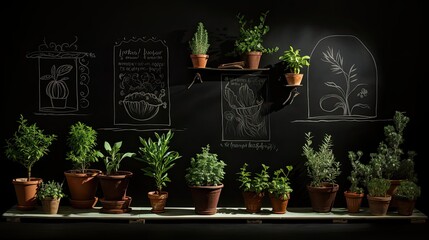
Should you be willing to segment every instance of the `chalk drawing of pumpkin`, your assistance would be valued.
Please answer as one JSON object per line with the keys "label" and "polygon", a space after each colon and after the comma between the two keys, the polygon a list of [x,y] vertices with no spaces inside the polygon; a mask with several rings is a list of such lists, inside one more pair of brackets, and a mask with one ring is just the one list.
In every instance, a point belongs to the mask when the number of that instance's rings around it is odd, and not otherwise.
{"label": "chalk drawing of pumpkin", "polygon": [[58,68],[54,65],[52,65],[50,74],[45,75],[40,78],[42,80],[50,80],[46,87],[46,95],[50,98],[51,102],[52,108],[66,108],[67,103],[67,99],[69,95],[69,90],[66,82],[64,82],[70,78],[65,76],[70,73],[74,66],[67,64],[58,67]]}

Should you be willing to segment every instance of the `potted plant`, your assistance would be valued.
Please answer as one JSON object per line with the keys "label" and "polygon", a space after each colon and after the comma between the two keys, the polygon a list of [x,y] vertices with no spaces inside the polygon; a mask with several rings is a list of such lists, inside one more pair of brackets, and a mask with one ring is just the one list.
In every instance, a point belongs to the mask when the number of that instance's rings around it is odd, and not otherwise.
{"label": "potted plant", "polygon": [[99,199],[95,196],[98,184],[98,179],[95,177],[102,172],[96,169],[89,169],[91,163],[97,162],[102,155],[101,152],[95,149],[97,145],[97,132],[92,127],[81,122],[77,122],[71,125],[67,140],[68,147],[71,149],[66,154],[66,159],[69,160],[73,163],[73,169],[64,172],[70,193],[71,194],[70,199],[71,206],[75,208],[92,208]]}
{"label": "potted plant", "polygon": [[37,198],[41,201],[42,205],[42,208],[45,213],[52,214],[57,214],[58,212],[61,198],[65,197],[66,195],[63,191],[63,183],[60,183],[53,180],[50,181],[41,183],[37,191]]}
{"label": "potted plant", "polygon": [[270,177],[268,173],[269,166],[261,164],[262,167],[261,172],[255,174],[253,177],[251,172],[247,170],[248,164],[244,162],[244,165],[240,168],[240,172],[236,173],[240,176],[236,179],[240,182],[240,187],[239,187],[242,191],[244,202],[245,207],[247,212],[252,213],[256,213],[261,211],[262,202],[265,195],[265,191],[268,190]]}
{"label": "potted plant", "polygon": [[241,56],[245,57],[245,64],[246,68],[253,69],[258,69],[259,65],[260,59],[263,53],[273,53],[278,51],[279,47],[271,48],[267,48],[263,46],[263,42],[265,35],[269,32],[270,28],[266,25],[265,21],[269,11],[261,13],[258,24],[253,24],[253,21],[246,21],[245,16],[239,13],[237,16],[238,21],[240,26],[239,31],[239,35],[234,44],[235,51]]}
{"label": "potted plant", "polygon": [[369,206],[369,210],[372,215],[386,215],[388,210],[389,204],[392,196],[387,193],[388,190],[390,186],[390,181],[386,179],[382,178],[371,178],[368,183],[367,185],[368,193],[367,197]]}
{"label": "potted plant", "polygon": [[120,152],[122,145],[122,141],[115,142],[112,146],[109,142],[105,141],[104,144],[104,148],[107,154],[100,153],[100,154],[104,161],[106,171],[97,175],[104,195],[100,201],[103,207],[99,210],[103,213],[121,213],[128,212],[132,209],[130,207],[131,197],[127,196],[127,191],[130,179],[133,174],[131,171],[127,171],[119,170],[122,159],[134,157],[136,153],[128,152],[124,153]]}
{"label": "potted plant", "polygon": [[409,216],[413,214],[413,211],[415,207],[416,200],[421,194],[421,188],[415,182],[407,180],[403,180],[397,188],[397,190],[394,196],[394,197],[397,201],[397,206],[398,214],[400,215]]}
{"label": "potted plant", "polygon": [[351,162],[352,169],[349,176],[347,178],[350,183],[349,189],[344,192],[345,200],[346,198],[347,209],[349,213],[358,213],[364,196],[364,187],[366,183],[366,178],[370,172],[370,168],[359,161],[363,155],[363,151],[352,152],[354,151],[348,151],[348,157]]}
{"label": "potted plant", "polygon": [[307,169],[307,173],[311,180],[310,184],[307,187],[309,194],[313,211],[318,212],[330,212],[332,208],[339,186],[336,182],[336,178],[341,174],[340,167],[340,163],[336,160],[332,150],[333,144],[331,135],[325,134],[322,142],[317,150],[313,149],[312,142],[313,137],[310,131],[305,134],[306,138],[306,142],[302,149],[303,149],[302,155],[306,157],[307,161],[304,163]]}
{"label": "potted plant", "polygon": [[290,172],[294,167],[290,165],[286,167],[287,173],[281,168],[275,171],[274,170],[274,175],[271,181],[270,181],[268,190],[272,207],[272,212],[278,214],[282,214],[286,213],[288,202],[290,198],[290,194],[293,190],[290,185],[290,180],[288,177]]}
{"label": "potted plant", "polygon": [[156,141],[154,141],[150,138],[147,140],[140,137],[140,141],[142,145],[139,150],[141,157],[136,159],[145,163],[148,166],[142,169],[145,175],[154,178],[156,190],[148,192],[148,197],[152,207],[151,211],[154,213],[160,213],[165,212],[165,207],[168,196],[168,192],[163,190],[171,180],[168,176],[168,171],[175,165],[175,161],[181,157],[177,151],[170,151],[170,146],[169,145],[174,135],[171,130],[164,134],[160,135],[155,132]]}
{"label": "potted plant", "polygon": [[189,44],[191,51],[191,55],[190,55],[193,65],[194,68],[205,68],[209,57],[209,55],[206,55],[210,45],[208,41],[208,33],[204,26],[203,22],[199,22],[195,33],[191,40],[190,39]]}
{"label": "potted plant", "polygon": [[289,49],[290,50],[285,50],[283,54],[279,58],[286,66],[284,67],[290,71],[285,74],[285,75],[288,85],[300,85],[303,77],[303,74],[300,73],[301,69],[305,66],[309,66],[310,64],[309,59],[310,61],[310,56],[304,55],[306,56],[301,56],[300,51],[302,50],[298,49],[294,49],[291,45]]}
{"label": "potted plant", "polygon": [[38,161],[49,152],[49,148],[57,136],[54,134],[45,134],[43,130],[38,127],[36,123],[30,124],[21,113],[18,123],[18,128],[14,133],[12,137],[6,140],[5,152],[5,156],[13,161],[17,162],[26,168],[27,172],[27,176],[22,178],[16,178],[12,180],[15,190],[18,203],[16,207],[20,210],[34,210],[37,203],[36,194],[38,185],[42,182],[41,178],[32,177],[32,169],[34,165]]}
{"label": "potted plant", "polygon": [[217,206],[222,189],[224,185],[222,182],[225,174],[224,169],[226,165],[223,161],[219,159],[217,153],[210,153],[210,146],[208,143],[207,146],[200,149],[202,149],[201,153],[197,153],[196,156],[191,158],[190,165],[186,170],[185,179],[190,189],[195,207],[195,213],[203,215],[214,215],[217,211]]}
{"label": "potted plant", "polygon": [[[404,136],[403,136],[405,128],[410,120],[405,114],[399,111],[396,111],[393,118],[393,125],[391,124],[384,127],[385,140],[380,142],[376,153],[370,153],[370,165],[373,170],[373,175],[379,178],[383,178],[387,179],[392,183],[388,191],[388,195],[394,196],[396,189],[400,184],[400,181],[405,180],[416,181],[416,175],[414,169],[414,158],[416,154],[414,151],[408,151],[406,155],[402,147],[404,140]],[[392,199],[390,203],[392,208],[396,206],[396,199]]]}

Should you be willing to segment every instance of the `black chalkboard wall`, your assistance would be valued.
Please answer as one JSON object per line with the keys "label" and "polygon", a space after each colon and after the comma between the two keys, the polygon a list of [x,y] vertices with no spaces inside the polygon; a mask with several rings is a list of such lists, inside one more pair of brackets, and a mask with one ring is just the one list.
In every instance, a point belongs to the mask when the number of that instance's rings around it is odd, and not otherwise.
{"label": "black chalkboard wall", "polygon": [[[423,77],[423,65],[416,57],[423,46],[421,33],[424,9],[418,1],[389,1],[388,5],[377,1],[359,2],[331,0],[327,1],[265,1],[260,4],[251,4],[247,1],[172,1],[109,1],[105,2],[81,1],[33,1],[26,3],[10,3],[4,10],[2,23],[3,55],[1,90],[2,117],[1,140],[11,137],[16,128],[19,113],[36,123],[48,133],[57,133],[58,139],[51,148],[51,152],[34,166],[33,175],[47,179],[64,180],[63,171],[71,169],[71,162],[64,160],[67,149],[65,141],[70,125],[80,120],[97,129],[99,148],[106,139],[110,142],[124,140],[124,151],[136,151],[140,145],[138,137],[153,137],[155,131],[162,132],[172,129],[175,134],[171,147],[182,155],[170,173],[171,182],[166,189],[170,194],[168,206],[192,206],[191,196],[183,177],[191,158],[207,144],[227,163],[225,179],[219,206],[243,206],[236,175],[243,163],[248,163],[250,170],[259,171],[261,163],[269,165],[271,171],[291,164],[295,167],[290,176],[294,191],[289,205],[296,207],[309,207],[310,203],[305,186],[309,181],[301,154],[305,132],[312,131],[317,145],[325,133],[332,134],[335,155],[341,163],[342,173],[338,180],[341,187],[334,206],[345,207],[345,201],[342,192],[349,186],[346,177],[350,170],[347,150],[364,150],[366,162],[370,152],[375,152],[378,144],[383,138],[383,126],[390,123],[395,110],[403,111],[412,119],[406,131],[404,149],[417,151],[416,166],[423,193],[416,207],[427,213],[427,208],[423,203],[428,201],[428,177],[423,166],[428,157],[418,136],[428,129],[422,122],[425,109],[422,105],[419,84]],[[199,21],[203,21],[208,31],[211,45],[208,67],[216,67],[220,64],[240,60],[229,55],[239,28],[236,16],[239,12],[250,18],[257,19],[265,10],[270,10],[267,19],[270,30],[264,43],[267,47],[279,46],[280,52],[262,55],[261,66],[272,70],[263,72],[201,71],[203,83],[197,82],[188,88],[196,72],[191,66],[188,43]],[[347,117],[340,111],[329,113],[335,103],[334,99],[320,100],[334,91],[325,84],[337,77],[322,56],[329,53],[342,55],[345,71],[355,69],[360,86],[349,101],[367,108],[356,107],[352,115]],[[287,106],[280,105],[290,91],[279,85],[278,58],[290,45],[300,48],[303,54],[312,56],[310,68],[304,70],[303,86],[297,89],[300,94]],[[245,96],[253,108],[247,111],[260,111],[263,120],[249,120],[263,125],[264,132],[256,135],[239,135],[236,118],[246,119],[225,98],[226,92],[238,94],[237,89],[243,86],[246,91]],[[69,100],[59,107],[49,100],[45,91],[47,82],[40,80],[42,76],[50,74],[54,64],[57,71],[60,66],[73,66],[69,73]],[[120,168],[134,172],[128,194],[133,197],[133,206],[150,206],[145,192],[153,189],[153,182],[141,172],[142,163],[132,159],[126,159]],[[155,95],[149,95],[158,105],[158,113],[135,110],[130,113],[125,111],[125,94],[132,94],[136,75],[141,80],[155,79],[146,88]],[[2,168],[0,193],[6,203],[1,210],[10,209],[16,202],[11,179],[25,175],[25,170],[19,165],[7,159],[1,150]],[[138,49],[147,56],[145,60],[136,60],[132,51]],[[104,165],[100,162],[91,167],[103,169]],[[256,96],[262,96],[265,101],[260,103]],[[267,198],[264,205],[270,206]]]}

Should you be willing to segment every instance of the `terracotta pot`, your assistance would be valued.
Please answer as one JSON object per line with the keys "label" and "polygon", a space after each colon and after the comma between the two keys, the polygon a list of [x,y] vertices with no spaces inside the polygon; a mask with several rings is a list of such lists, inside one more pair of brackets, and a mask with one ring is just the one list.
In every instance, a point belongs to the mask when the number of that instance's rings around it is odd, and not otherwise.
{"label": "terracotta pot", "polygon": [[253,52],[249,52],[246,54],[245,63],[246,68],[251,69],[258,69],[259,67],[260,60],[262,55],[262,52],[252,51]]}
{"label": "terracotta pot", "polygon": [[318,212],[330,212],[333,206],[335,200],[336,194],[339,188],[338,184],[324,183],[323,182],[321,187],[312,187],[308,185],[307,186],[310,198],[313,211]]}
{"label": "terracotta pot", "polygon": [[205,68],[209,57],[209,55],[199,54],[191,54],[190,57],[192,61],[193,67],[196,68]]}
{"label": "terracotta pot", "polygon": [[361,203],[364,196],[364,193],[358,193],[345,191],[344,194],[346,201],[348,213],[358,213],[360,210]]}
{"label": "terracotta pot", "polygon": [[97,175],[97,179],[98,177],[103,193],[104,197],[103,195],[104,200],[123,200],[127,195],[127,190],[129,183],[130,180],[133,175],[133,173],[129,171],[119,171],[115,173],[110,175],[101,174]]}
{"label": "terracotta pot", "polygon": [[282,214],[286,213],[287,209],[288,201],[290,199],[290,195],[288,193],[288,198],[286,199],[279,198],[277,197],[273,194],[269,194],[270,200],[272,207],[272,212],[276,214]]}
{"label": "terracotta pot", "polygon": [[262,204],[265,193],[263,192],[260,193],[245,191],[246,192],[242,192],[245,208],[246,206],[246,211],[250,213],[256,213],[261,211]]}
{"label": "terracotta pot", "polygon": [[222,184],[223,185],[215,186],[189,186],[189,187],[191,191],[192,197],[195,207],[195,211],[197,214],[204,215],[212,215],[216,213],[217,211],[217,207],[221,191],[224,185]]}
{"label": "terracotta pot", "polygon": [[148,192],[148,197],[150,201],[151,207],[152,207],[151,212],[156,213],[160,213],[165,212],[165,208],[168,197],[168,192],[164,191],[163,191],[159,194],[158,195],[156,191],[150,191],[152,192]]}
{"label": "terracotta pot", "polygon": [[396,199],[397,209],[399,215],[408,216],[412,215],[415,207],[416,200],[401,198],[395,197],[391,200]]}
{"label": "terracotta pot", "polygon": [[297,85],[301,85],[302,80],[303,78],[303,74],[287,73],[285,75],[287,82],[287,84],[292,86]]}
{"label": "terracotta pot", "polygon": [[383,216],[387,214],[388,209],[391,198],[391,196],[383,197],[373,197],[369,195],[367,195],[368,202],[369,206],[369,210],[372,215],[381,216]]}
{"label": "terracotta pot", "polygon": [[41,199],[42,207],[43,212],[44,212],[48,214],[57,214],[59,209],[60,203],[60,199],[50,198],[46,198],[42,200]]}
{"label": "terracotta pot", "polygon": [[98,198],[95,196],[98,185],[97,175],[101,173],[101,170],[92,169],[88,169],[86,173],[82,173],[76,170],[71,170],[64,172],[67,182],[70,193],[70,202],[72,207],[77,208],[92,208],[96,203]]}
{"label": "terracotta pot", "polygon": [[27,178],[17,178],[12,180],[12,182],[14,186],[17,199],[17,204],[16,208],[19,210],[32,210],[36,208],[37,204],[36,193],[37,195],[37,190],[42,180],[41,178],[31,178],[30,181],[27,181]]}

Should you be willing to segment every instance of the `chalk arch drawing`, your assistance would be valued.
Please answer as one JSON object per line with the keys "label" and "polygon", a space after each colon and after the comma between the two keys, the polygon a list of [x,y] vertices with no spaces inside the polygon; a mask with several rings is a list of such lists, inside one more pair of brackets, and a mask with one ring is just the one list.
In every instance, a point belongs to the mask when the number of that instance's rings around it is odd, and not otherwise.
{"label": "chalk arch drawing", "polygon": [[270,141],[270,126],[269,115],[263,115],[261,110],[264,102],[264,100],[260,92],[261,88],[268,77],[264,75],[242,75],[226,74],[222,76],[221,86],[222,96],[221,106],[222,108],[222,141]]}
{"label": "chalk arch drawing", "polygon": [[79,52],[77,44],[78,38],[76,35],[74,41],[69,43],[63,43],[47,42],[45,38],[42,44],[39,45],[38,50],[27,54],[26,57],[38,60],[39,102],[39,112],[53,114],[64,114],[77,112],[81,109],[88,108],[90,104],[88,98],[90,92],[89,87],[90,78],[89,71],[89,62],[88,58],[95,58],[95,53]]}
{"label": "chalk arch drawing", "polygon": [[332,35],[323,38],[317,42],[310,55],[311,63],[307,70],[307,85],[308,119],[315,120],[333,121],[342,120],[351,120],[356,121],[377,118],[378,86],[378,72],[376,63],[372,54],[362,41],[355,36],[351,35]]}
{"label": "chalk arch drawing", "polygon": [[115,43],[113,50],[114,54],[114,96],[115,100],[114,111],[114,119],[115,125],[132,125],[136,126],[143,125],[171,125],[169,97],[169,56],[168,47],[164,41],[154,37],[148,38],[138,38],[134,37],[129,39],[125,38],[119,42]]}

